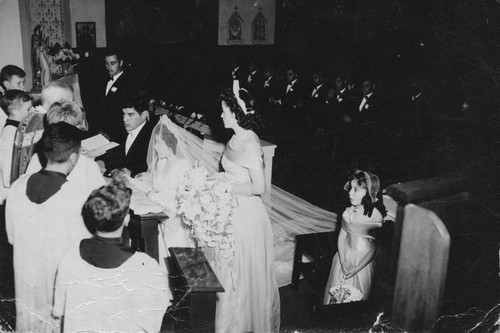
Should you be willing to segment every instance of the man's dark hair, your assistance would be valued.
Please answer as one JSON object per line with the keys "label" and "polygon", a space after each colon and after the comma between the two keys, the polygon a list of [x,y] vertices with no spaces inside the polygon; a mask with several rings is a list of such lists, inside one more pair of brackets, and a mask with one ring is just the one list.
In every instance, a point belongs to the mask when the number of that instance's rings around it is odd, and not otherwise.
{"label": "man's dark hair", "polygon": [[55,124],[48,124],[44,131],[40,144],[41,143],[40,149],[49,161],[56,163],[61,163],[67,161],[72,153],[75,153],[79,151],[81,145],[82,131],[81,131],[75,127],[64,122],[59,122]]}
{"label": "man's dark hair", "polygon": [[143,111],[148,111],[149,109],[149,99],[138,94],[133,94],[124,100],[122,104],[122,109],[128,108],[132,108],[136,110],[140,116]]}
{"label": "man's dark hair", "polygon": [[108,48],[110,49],[106,49],[105,57],[109,57],[115,55],[118,61],[122,61],[123,60],[122,53],[120,52],[116,49]]}
{"label": "man's dark hair", "polygon": [[112,181],[109,185],[103,186],[93,191],[83,206],[82,211],[82,215],[86,226],[101,232],[111,232],[117,230],[122,224],[126,216],[129,212],[130,199],[132,190],[121,183]]}
{"label": "man's dark hair", "polygon": [[22,103],[28,102],[34,100],[30,94],[20,90],[14,89],[13,90],[9,90],[5,92],[5,94],[1,97],[0,102],[0,106],[5,113],[9,116],[13,113],[11,112]]}

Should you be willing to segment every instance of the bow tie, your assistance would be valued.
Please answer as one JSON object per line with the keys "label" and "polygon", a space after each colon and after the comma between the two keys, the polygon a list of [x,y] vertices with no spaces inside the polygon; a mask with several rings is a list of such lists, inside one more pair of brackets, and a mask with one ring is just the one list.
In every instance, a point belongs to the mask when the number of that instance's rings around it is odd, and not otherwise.
{"label": "bow tie", "polygon": [[110,77],[109,81],[114,81],[114,77]]}

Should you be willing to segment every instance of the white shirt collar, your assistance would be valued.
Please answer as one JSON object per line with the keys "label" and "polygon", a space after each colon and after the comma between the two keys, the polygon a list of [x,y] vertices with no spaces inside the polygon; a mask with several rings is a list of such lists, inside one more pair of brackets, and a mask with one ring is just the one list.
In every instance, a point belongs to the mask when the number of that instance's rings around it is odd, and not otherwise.
{"label": "white shirt collar", "polygon": [[146,124],[147,120],[145,121],[140,125],[138,127],[131,131],[128,131],[128,134],[132,136],[135,139],[140,131],[141,131],[145,124]]}
{"label": "white shirt collar", "polygon": [[347,87],[344,87],[343,89],[338,92],[341,94],[342,94],[346,91]]}
{"label": "white shirt collar", "polygon": [[363,97],[367,98],[372,97],[370,96],[374,93],[372,92],[371,92]]}
{"label": "white shirt collar", "polygon": [[298,79],[295,79],[287,84],[290,86],[293,86],[297,80]]}
{"label": "white shirt collar", "polygon": [[123,74],[123,70],[121,71],[117,74],[113,76],[113,81],[115,81]]}

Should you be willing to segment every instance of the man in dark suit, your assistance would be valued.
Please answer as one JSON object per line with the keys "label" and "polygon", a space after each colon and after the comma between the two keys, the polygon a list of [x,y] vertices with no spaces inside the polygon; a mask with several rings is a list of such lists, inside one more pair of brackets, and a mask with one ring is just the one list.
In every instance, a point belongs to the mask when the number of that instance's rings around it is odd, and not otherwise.
{"label": "man in dark suit", "polygon": [[121,141],[119,146],[111,150],[100,158],[104,163],[107,175],[116,169],[120,170],[133,177],[139,173],[147,171],[148,166],[146,161],[150,139],[154,124],[148,121],[149,116],[147,100],[134,97],[124,103],[122,112],[123,118],[123,127],[126,131],[127,135],[123,141]]}
{"label": "man in dark suit", "polygon": [[324,75],[320,70],[313,72],[312,79],[312,84],[309,89],[305,97],[306,103],[306,112],[307,122],[313,131],[324,127],[323,110],[327,99],[328,87],[326,84]]}
{"label": "man in dark suit", "polygon": [[369,122],[376,122],[380,120],[382,115],[381,116],[380,104],[378,96],[375,91],[375,85],[370,78],[366,78],[362,80],[362,90],[363,96],[357,107],[358,114],[357,117],[358,124],[361,124]]}
{"label": "man in dark suit", "polygon": [[105,58],[105,64],[109,75],[109,79],[102,88],[102,93],[104,93],[104,98],[103,107],[104,107],[99,118],[100,122],[98,126],[108,136],[111,141],[120,142],[126,137],[126,133],[124,129],[121,125],[123,104],[131,95],[135,90],[133,80],[128,73],[123,71],[123,60],[121,56],[118,52],[109,50]]}
{"label": "man in dark suit", "polygon": [[264,78],[261,74],[261,73],[258,69],[256,64],[254,61],[250,61],[248,65],[248,70],[245,81],[242,85],[242,87],[246,88],[252,96],[256,96],[259,95],[263,84]]}

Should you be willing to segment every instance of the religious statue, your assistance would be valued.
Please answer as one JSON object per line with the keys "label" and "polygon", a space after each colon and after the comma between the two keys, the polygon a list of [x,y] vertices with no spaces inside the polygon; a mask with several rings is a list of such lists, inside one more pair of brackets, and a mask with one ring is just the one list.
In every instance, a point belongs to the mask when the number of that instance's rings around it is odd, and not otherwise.
{"label": "religious statue", "polygon": [[231,16],[228,21],[228,43],[235,42],[241,42],[242,40],[242,35],[243,21],[237,11],[238,8],[235,4],[235,10]]}
{"label": "religious statue", "polygon": [[48,54],[48,37],[44,39],[43,32],[44,27],[39,24],[35,26],[31,42],[31,54],[32,68],[33,84],[33,88],[40,89],[48,83],[49,83],[51,78],[49,61]]}

